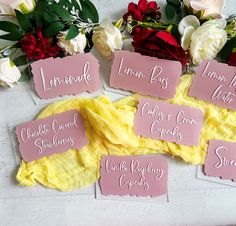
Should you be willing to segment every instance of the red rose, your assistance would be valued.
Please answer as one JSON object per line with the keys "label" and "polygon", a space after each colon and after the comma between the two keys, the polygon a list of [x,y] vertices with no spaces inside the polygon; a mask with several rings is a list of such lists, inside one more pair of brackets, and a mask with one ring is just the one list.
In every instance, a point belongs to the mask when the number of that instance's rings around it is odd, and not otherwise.
{"label": "red rose", "polygon": [[187,57],[186,53],[177,41],[175,37],[173,35],[166,31],[159,31],[151,29],[143,29],[133,35],[133,40],[132,44],[134,47],[136,52],[138,52],[142,54],[156,57],[160,58],[164,58],[181,61],[182,65],[185,65],[187,61]]}
{"label": "red rose", "polygon": [[228,58],[227,63],[231,66],[236,66],[236,52],[234,52],[230,54]]}
{"label": "red rose", "polygon": [[139,0],[138,5],[132,2],[128,4],[128,11],[123,17],[126,22],[128,18],[128,16],[132,16],[132,18],[133,20],[144,21],[149,17],[152,19],[159,19],[161,15],[161,14],[159,11],[160,8],[155,1],[151,1],[149,2],[146,0]]}
{"label": "red rose", "polygon": [[43,59],[50,57],[55,57],[59,55],[60,50],[61,50],[59,46],[55,45],[53,46],[49,38],[44,38],[40,29],[36,29],[36,35],[33,35],[29,33],[26,34],[24,38],[20,41],[21,47],[28,59],[32,60],[36,60]]}

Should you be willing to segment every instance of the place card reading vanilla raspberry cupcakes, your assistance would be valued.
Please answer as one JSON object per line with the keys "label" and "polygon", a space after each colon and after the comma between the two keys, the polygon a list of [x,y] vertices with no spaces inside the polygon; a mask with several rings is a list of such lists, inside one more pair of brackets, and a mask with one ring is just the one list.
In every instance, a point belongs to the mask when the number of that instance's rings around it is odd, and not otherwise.
{"label": "place card reading vanilla raspberry cupcakes", "polygon": [[101,191],[103,195],[118,195],[122,196],[127,195],[134,196],[149,196],[153,197],[167,194],[168,167],[167,159],[165,157],[157,155],[147,156],[121,156],[107,155],[102,157],[100,165],[100,172],[101,176],[100,181],[100,185]]}

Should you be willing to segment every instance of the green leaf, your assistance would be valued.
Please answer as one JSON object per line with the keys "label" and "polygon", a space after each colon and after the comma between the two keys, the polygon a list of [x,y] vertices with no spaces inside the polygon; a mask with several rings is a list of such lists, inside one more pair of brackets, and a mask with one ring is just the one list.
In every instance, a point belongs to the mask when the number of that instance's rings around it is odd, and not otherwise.
{"label": "green leaf", "polygon": [[28,32],[33,30],[33,27],[28,18],[27,15],[21,13],[20,11],[16,10],[15,11],[18,22],[20,26],[23,30]]}
{"label": "green leaf", "polygon": [[49,37],[56,36],[60,31],[64,29],[65,25],[63,23],[59,22],[55,22],[51,24],[44,30],[44,33],[43,31],[44,36]]}
{"label": "green leaf", "polygon": [[11,22],[7,21],[0,21],[0,30],[8,32],[12,32],[13,30],[13,32],[19,30],[19,26]]}
{"label": "green leaf", "polygon": [[13,60],[16,66],[20,66],[28,64],[27,63],[27,59],[25,55],[22,55],[18,57]]}
{"label": "green leaf", "polygon": [[68,8],[68,10],[72,10],[73,6],[71,2],[67,0],[60,0],[58,3],[59,5],[64,6]]}
{"label": "green leaf", "polygon": [[24,36],[24,34],[15,32],[13,32],[8,34],[2,35],[1,34],[0,39],[12,41],[17,41],[21,40]]}
{"label": "green leaf", "polygon": [[31,74],[28,67],[23,71],[21,72],[21,76],[19,80],[17,81],[22,82],[29,81],[31,78]]}
{"label": "green leaf", "polygon": [[50,12],[50,13],[46,11],[43,13],[44,19],[48,22],[54,22],[59,20],[59,18],[56,13]]}
{"label": "green leaf", "polygon": [[66,40],[70,40],[76,37],[79,33],[79,31],[76,25],[71,25],[69,29],[68,33],[66,37]]}
{"label": "green leaf", "polygon": [[75,9],[79,10],[80,12],[81,10],[81,9],[77,1],[78,0],[71,0],[72,5],[76,8]]}
{"label": "green leaf", "polygon": [[43,16],[41,12],[40,11],[36,11],[35,16],[36,24],[38,28],[42,28],[43,26]]}
{"label": "green leaf", "polygon": [[166,3],[174,6],[177,8],[180,8],[181,6],[181,2],[178,0],[165,0],[168,2]]}
{"label": "green leaf", "polygon": [[64,21],[70,22],[72,18],[71,19],[71,14],[65,9],[60,5],[58,4],[52,4],[51,7],[52,11],[53,9],[54,11],[58,16],[59,17]]}
{"label": "green leaf", "polygon": [[227,60],[229,56],[232,52],[233,50],[236,46],[236,37],[235,37],[231,39],[225,44],[225,45],[219,54],[219,55],[222,60],[227,61]]}
{"label": "green leaf", "polygon": [[175,7],[170,4],[167,4],[165,8],[165,10],[166,16],[168,20],[173,20],[175,16],[176,13],[175,8]]}
{"label": "green leaf", "polygon": [[93,4],[93,3],[88,0],[80,0],[80,2],[82,10],[82,14],[85,21],[88,21],[88,19],[92,19],[90,20],[94,23],[98,23],[99,19],[99,16],[96,8]]}

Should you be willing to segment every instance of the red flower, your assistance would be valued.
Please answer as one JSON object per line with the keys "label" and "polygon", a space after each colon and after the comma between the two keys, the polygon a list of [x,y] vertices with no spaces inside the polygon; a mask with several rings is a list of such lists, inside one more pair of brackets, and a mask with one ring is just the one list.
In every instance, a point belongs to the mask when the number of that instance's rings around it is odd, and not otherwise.
{"label": "red flower", "polygon": [[176,39],[173,35],[166,31],[159,31],[151,29],[143,29],[133,35],[133,40],[132,44],[134,47],[136,52],[138,52],[142,54],[156,57],[160,58],[164,58],[181,61],[181,62],[184,66],[187,62],[187,56],[185,52]]}
{"label": "red flower", "polygon": [[53,46],[49,38],[44,38],[40,29],[36,29],[36,35],[33,35],[29,33],[26,34],[24,38],[20,41],[21,47],[24,52],[29,59],[31,60],[35,60],[44,59],[50,57],[55,57],[59,55],[60,50],[61,50],[59,46],[55,45]]}
{"label": "red flower", "polygon": [[159,19],[161,15],[161,14],[159,11],[160,8],[155,1],[151,1],[149,2],[146,0],[139,0],[138,5],[132,2],[128,4],[128,11],[123,17],[126,22],[128,18],[128,16],[132,16],[133,20],[144,21],[149,17],[152,19]]}
{"label": "red flower", "polygon": [[227,63],[231,66],[236,66],[236,52],[234,52],[230,54],[228,58]]}

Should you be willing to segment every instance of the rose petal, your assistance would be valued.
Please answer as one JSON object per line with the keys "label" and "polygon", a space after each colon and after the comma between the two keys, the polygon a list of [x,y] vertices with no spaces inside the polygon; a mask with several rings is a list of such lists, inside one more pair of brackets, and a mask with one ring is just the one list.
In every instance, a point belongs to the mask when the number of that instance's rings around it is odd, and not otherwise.
{"label": "rose petal", "polygon": [[156,33],[155,36],[161,39],[171,45],[178,47],[180,47],[180,46],[176,39],[173,35],[168,32],[164,31],[160,31]]}

